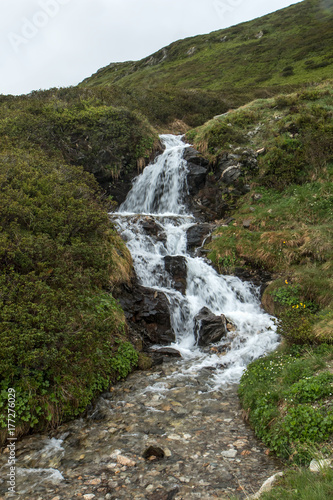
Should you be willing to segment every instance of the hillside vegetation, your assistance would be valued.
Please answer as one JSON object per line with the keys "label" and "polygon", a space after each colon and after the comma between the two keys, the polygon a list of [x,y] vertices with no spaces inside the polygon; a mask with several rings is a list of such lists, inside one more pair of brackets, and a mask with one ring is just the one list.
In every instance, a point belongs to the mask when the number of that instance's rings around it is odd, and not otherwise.
{"label": "hillside vegetation", "polygon": [[[217,117],[198,128],[188,132],[186,137],[211,161],[211,180],[221,186],[221,196],[234,207],[231,213],[233,219],[229,226],[222,221],[207,247],[211,252],[207,255],[221,273],[234,273],[239,268],[263,271],[270,274],[272,278],[264,292],[262,302],[267,311],[278,318],[278,330],[284,341],[278,351],[251,364],[242,378],[239,392],[246,417],[269,449],[284,458],[300,464],[307,463],[315,456],[332,455],[333,415],[333,379],[332,370],[333,348],[333,275],[332,259],[333,247],[332,227],[333,215],[333,91],[331,81],[296,93],[280,95],[270,99],[254,101],[238,109]],[[233,186],[226,187],[219,176],[219,164],[226,154],[244,154],[249,150],[257,151],[258,169],[243,172]],[[247,195],[239,196],[239,189],[245,185],[249,186]]]}
{"label": "hillside vegetation", "polygon": [[205,35],[196,36],[175,42],[148,57],[136,62],[112,63],[81,83],[81,87],[114,86],[121,89],[137,101],[136,106],[154,123],[170,125],[173,119],[180,119],[192,127],[201,124],[209,118],[257,98],[270,96],[295,89],[312,81],[317,82],[332,76],[333,60],[331,49],[333,42],[333,27],[332,0],[305,0],[305,1],[257,19]]}
{"label": "hillside vegetation", "polygon": [[16,391],[16,423],[18,436],[32,429],[52,426],[82,413],[97,393],[107,388],[116,379],[127,375],[137,363],[138,356],[131,343],[123,312],[111,294],[113,290],[131,279],[132,261],[127,248],[110,223],[107,213],[110,204],[91,173],[101,180],[115,181],[125,168],[137,172],[138,164],[149,155],[157,138],[155,133],[143,118],[124,108],[109,106],[92,96],[82,96],[82,92],[70,89],[33,94],[19,97],[2,97],[0,101],[0,187],[1,191],[0,276],[0,407],[3,411],[0,418],[0,442],[6,437],[8,387]]}

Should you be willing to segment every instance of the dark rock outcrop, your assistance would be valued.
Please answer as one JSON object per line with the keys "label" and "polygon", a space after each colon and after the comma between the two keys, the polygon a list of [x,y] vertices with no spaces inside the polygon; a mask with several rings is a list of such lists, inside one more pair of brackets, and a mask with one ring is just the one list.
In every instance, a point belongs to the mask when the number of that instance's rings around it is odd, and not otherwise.
{"label": "dark rock outcrop", "polygon": [[175,340],[175,335],[172,329],[170,318],[169,303],[164,293],[156,290],[144,287],[138,284],[136,279],[133,279],[130,286],[126,285],[118,292],[117,297],[125,313],[126,318],[129,325],[136,333],[142,336],[144,342],[144,346],[148,347],[153,344],[169,344]]}
{"label": "dark rock outcrop", "polygon": [[196,248],[201,246],[209,234],[211,233],[215,226],[213,224],[205,223],[200,224],[196,224],[188,228],[187,233],[187,250],[192,251]]}
{"label": "dark rock outcrop", "polygon": [[218,316],[213,314],[207,307],[203,307],[195,317],[194,321],[195,325],[194,332],[197,343],[200,346],[206,346],[219,341],[227,334],[227,322],[225,316],[223,315]]}
{"label": "dark rock outcrop", "polygon": [[161,143],[158,143],[155,150],[151,154],[149,158],[141,158],[142,163],[135,168],[129,166],[129,158],[123,157],[121,158],[121,162],[119,176],[113,177],[108,169],[104,165],[108,157],[105,151],[102,153],[100,164],[96,167],[99,171],[93,172],[97,180],[102,187],[113,199],[118,205],[122,204],[125,200],[129,191],[131,190],[134,179],[140,174],[144,167],[153,161],[157,156],[163,152],[164,148]]}
{"label": "dark rock outcrop", "polygon": [[207,173],[207,169],[206,168],[192,163],[188,163],[188,172],[187,177],[188,191],[191,196],[196,195],[205,185]]}
{"label": "dark rock outcrop", "polygon": [[186,290],[187,274],[187,269],[186,258],[183,256],[174,256],[168,255],[164,257],[165,269],[172,279],[172,285],[175,289],[185,295]]}
{"label": "dark rock outcrop", "polygon": [[191,147],[185,149],[183,158],[187,161],[188,170],[187,179],[188,188],[190,196],[194,196],[205,186],[207,173],[208,173],[207,167],[209,166],[209,161],[202,156],[198,151]]}
{"label": "dark rock outcrop", "polygon": [[209,163],[209,161],[201,155],[201,153],[192,147],[188,147],[186,148],[185,148],[183,157],[187,162],[204,167],[208,167]]}
{"label": "dark rock outcrop", "polygon": [[164,458],[165,456],[165,451],[160,448],[155,446],[151,446],[145,450],[142,456],[146,459],[150,459],[151,460],[152,458],[156,460],[160,460]]}

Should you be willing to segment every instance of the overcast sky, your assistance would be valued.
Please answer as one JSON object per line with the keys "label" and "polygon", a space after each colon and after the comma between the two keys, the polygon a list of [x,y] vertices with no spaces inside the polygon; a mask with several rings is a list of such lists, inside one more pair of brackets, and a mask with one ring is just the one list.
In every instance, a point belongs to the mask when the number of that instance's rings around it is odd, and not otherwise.
{"label": "overcast sky", "polygon": [[0,11],[0,61],[1,67],[0,94],[23,94],[34,90],[75,85],[102,67],[112,62],[141,59],[176,40],[190,36],[207,33],[264,15],[298,2],[285,0],[201,0],[1,0]]}

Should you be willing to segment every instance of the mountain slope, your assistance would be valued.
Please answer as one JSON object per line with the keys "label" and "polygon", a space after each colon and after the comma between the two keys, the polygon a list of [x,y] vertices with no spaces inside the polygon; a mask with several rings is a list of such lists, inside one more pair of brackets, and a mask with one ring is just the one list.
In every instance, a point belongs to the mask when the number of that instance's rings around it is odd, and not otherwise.
{"label": "mountain slope", "polygon": [[205,35],[196,36],[175,42],[141,61],[110,64],[82,82],[81,86],[115,85],[144,99],[144,96],[152,92],[171,92],[175,97],[181,89],[191,90],[195,94],[203,92],[215,97],[224,98],[224,104],[233,107],[244,103],[256,97],[265,97],[287,89],[289,90],[312,81],[319,81],[331,76],[333,68],[333,58],[331,48],[333,44],[333,0],[305,0],[305,1],[257,19]]}

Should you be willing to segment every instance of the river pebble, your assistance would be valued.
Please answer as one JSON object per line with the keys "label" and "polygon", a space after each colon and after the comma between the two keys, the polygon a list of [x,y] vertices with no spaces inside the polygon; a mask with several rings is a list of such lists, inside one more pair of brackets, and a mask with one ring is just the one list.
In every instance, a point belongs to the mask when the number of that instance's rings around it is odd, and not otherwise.
{"label": "river pebble", "polygon": [[[281,464],[265,453],[265,448],[254,436],[250,428],[244,423],[237,395],[237,385],[226,386],[217,391],[211,391],[201,375],[182,377],[183,388],[179,388],[176,374],[179,361],[169,362],[147,373],[137,371],[119,384],[109,393],[100,398],[90,417],[65,424],[48,435],[38,435],[26,437],[17,443],[17,466],[20,472],[17,479],[17,488],[21,499],[33,500],[122,499],[171,500],[192,499],[226,499],[232,495],[239,498],[255,493],[266,479],[281,470]],[[0,500],[10,498],[3,474],[0,485]],[[5,450],[0,457],[0,470],[5,471],[9,453]],[[150,449],[162,450],[158,457],[145,452]]]}

